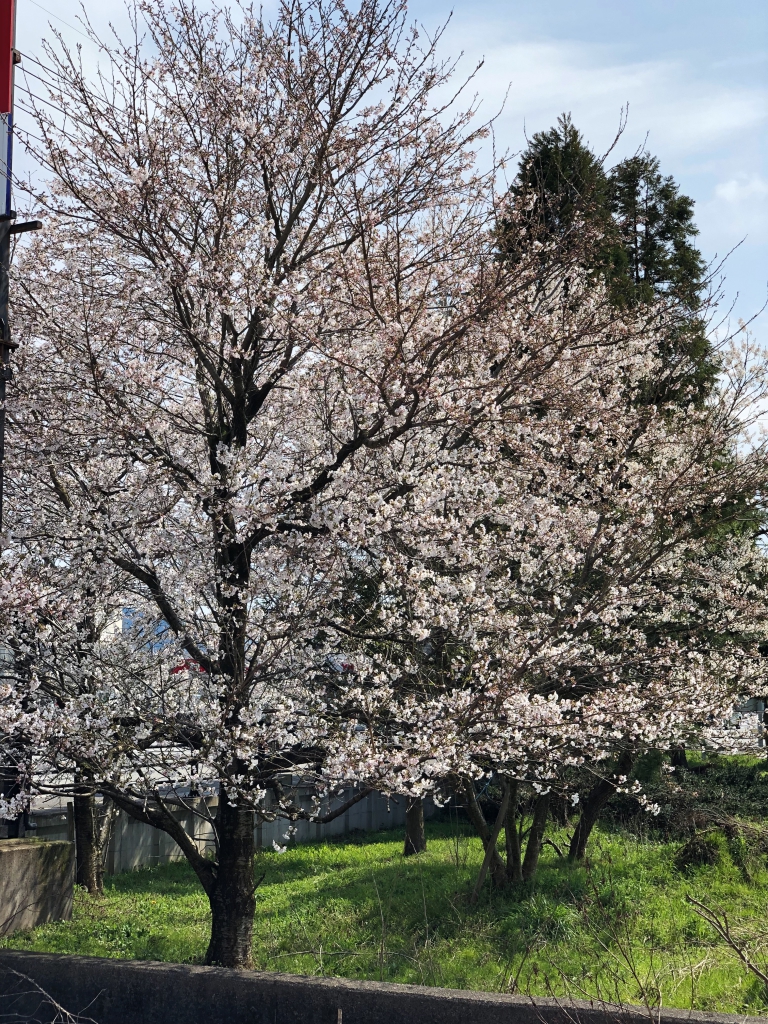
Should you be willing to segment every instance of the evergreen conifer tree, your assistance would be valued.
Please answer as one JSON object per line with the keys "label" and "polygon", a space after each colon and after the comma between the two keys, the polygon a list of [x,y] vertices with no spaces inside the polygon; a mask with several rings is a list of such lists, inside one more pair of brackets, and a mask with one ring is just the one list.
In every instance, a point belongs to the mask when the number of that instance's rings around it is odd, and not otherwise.
{"label": "evergreen conifer tree", "polygon": [[[665,393],[647,394],[647,401],[702,401],[713,385],[717,370],[701,312],[706,281],[706,265],[694,242],[698,232],[693,219],[694,201],[680,191],[673,177],[662,175],[658,159],[646,152],[624,159],[606,173],[602,162],[589,147],[567,113],[549,131],[536,133],[520,159],[518,172],[509,193],[517,212],[518,233],[510,231],[508,220],[499,226],[500,247],[506,259],[518,260],[533,240],[556,242],[558,250],[568,249],[570,240],[582,235],[581,226],[594,228],[591,262],[597,278],[606,282],[610,299],[618,310],[663,299],[668,305],[673,323],[663,355],[672,366],[679,355],[692,356],[697,370],[678,379],[670,375]],[[519,234],[520,220],[525,233]]]}
{"label": "evergreen conifer tree", "polygon": [[660,173],[658,159],[646,152],[621,161],[608,174],[609,204],[624,256],[621,274],[614,274],[614,294],[617,300],[625,302],[648,302],[663,294],[681,303],[691,313],[700,308],[706,270],[702,256],[692,243],[698,232],[693,220],[694,201],[682,194],[673,178]]}
{"label": "evergreen conifer tree", "polygon": [[610,201],[608,180],[600,162],[585,143],[581,134],[574,125],[569,114],[562,114],[556,125],[548,131],[535,134],[528,148],[521,157],[518,174],[511,188],[512,197],[517,201],[534,199],[526,218],[534,235],[538,237],[544,234],[562,239],[585,217],[592,222],[605,223],[610,215]]}

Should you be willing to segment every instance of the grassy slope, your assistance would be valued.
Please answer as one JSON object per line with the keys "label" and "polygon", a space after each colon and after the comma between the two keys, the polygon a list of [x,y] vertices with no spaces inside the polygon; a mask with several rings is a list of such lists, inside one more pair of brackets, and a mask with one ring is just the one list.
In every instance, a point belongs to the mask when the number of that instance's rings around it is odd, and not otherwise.
{"label": "grassy slope", "polygon": [[[469,907],[468,895],[482,856],[479,843],[446,823],[429,826],[429,853],[419,858],[402,859],[402,832],[381,832],[351,841],[294,847],[285,854],[263,853],[259,870],[267,873],[260,888],[255,925],[255,967],[265,969],[501,991],[517,990],[537,994],[603,995],[637,1003],[660,986],[664,1006],[751,1012],[768,1011],[768,999],[758,982],[742,971],[685,903],[686,892],[724,908],[735,921],[758,928],[765,915],[768,873],[759,866],[749,884],[725,854],[722,864],[682,875],[672,866],[676,844],[643,842],[620,833],[600,832],[593,842],[589,869],[569,867],[547,846],[535,891],[509,894],[494,893],[487,884],[478,906]],[[73,922],[50,925],[0,941],[0,945],[16,948],[181,962],[202,960],[209,930],[207,901],[186,864],[175,864],[109,878],[105,897],[95,901],[78,892]]]}

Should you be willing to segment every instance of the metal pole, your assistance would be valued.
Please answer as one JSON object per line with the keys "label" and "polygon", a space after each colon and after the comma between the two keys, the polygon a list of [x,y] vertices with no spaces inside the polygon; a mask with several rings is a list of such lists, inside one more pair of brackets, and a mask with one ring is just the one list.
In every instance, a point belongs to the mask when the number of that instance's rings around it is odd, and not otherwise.
{"label": "metal pole", "polygon": [[[13,346],[10,338],[8,300],[9,296],[10,230],[15,215],[11,210],[13,78],[15,30],[15,0],[0,0],[0,190],[0,281],[0,552],[3,545],[3,496],[7,383],[11,376],[10,357]],[[17,795],[20,790],[19,780],[20,764],[0,764],[0,793],[8,798]],[[10,820],[0,821],[0,836],[10,838],[24,837],[24,814]]]}
{"label": "metal pole", "polygon": [[10,256],[10,237],[13,218],[15,214],[11,216],[0,217],[0,389],[0,550],[2,550],[5,442],[7,383],[12,379],[12,370],[10,364],[11,351],[17,347],[10,339],[10,333],[8,317],[9,278]]}
{"label": "metal pole", "polygon": [[15,0],[0,0],[0,190],[0,308],[0,545],[3,525],[3,492],[7,385],[11,372],[10,365],[11,343],[8,312],[10,249],[10,229],[15,215],[11,209],[13,102],[13,73],[15,61]]}

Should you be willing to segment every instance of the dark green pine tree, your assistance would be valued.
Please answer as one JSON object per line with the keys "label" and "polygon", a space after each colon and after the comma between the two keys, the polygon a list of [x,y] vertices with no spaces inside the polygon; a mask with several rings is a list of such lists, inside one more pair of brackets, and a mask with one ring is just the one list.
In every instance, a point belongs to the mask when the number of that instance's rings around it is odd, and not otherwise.
{"label": "dark green pine tree", "polygon": [[[661,175],[658,160],[646,152],[621,161],[607,173],[567,114],[562,114],[554,128],[535,134],[520,160],[518,173],[509,193],[517,214],[516,232],[510,229],[511,220],[499,225],[499,247],[507,259],[519,260],[528,252],[531,241],[556,241],[560,252],[580,248],[585,259],[608,286],[611,302],[619,309],[665,300],[670,314],[670,326],[662,353],[671,370],[662,393],[647,394],[647,400],[702,401],[715,382],[717,369],[701,315],[702,297],[706,284],[706,265],[694,242],[698,232],[693,219],[694,201],[681,193],[673,177]],[[673,371],[681,356],[687,357],[689,370],[677,377]],[[592,233],[579,230],[583,224],[594,229]]]}
{"label": "dark green pine tree", "polygon": [[610,172],[608,178],[610,208],[614,221],[624,258],[613,277],[615,298],[622,303],[648,302],[662,295],[678,301],[687,311],[694,312],[700,307],[707,267],[693,241],[699,232],[693,221],[694,202],[682,193],[672,176],[665,177],[659,172],[659,160],[646,152],[621,161]]}
{"label": "dark green pine tree", "polygon": [[659,298],[666,299],[671,316],[669,330],[662,354],[671,367],[682,356],[687,357],[688,372],[668,378],[666,392],[647,395],[650,401],[673,400],[677,394],[681,401],[702,401],[714,385],[717,368],[701,314],[703,293],[706,285],[707,266],[694,242],[698,232],[693,219],[694,201],[681,193],[673,177],[661,175],[658,159],[646,152],[623,160],[610,171],[608,178],[610,208],[617,240],[610,243],[611,252],[605,263],[612,301],[619,307],[647,304]]}
{"label": "dark green pine tree", "polygon": [[566,238],[576,224],[585,218],[601,226],[608,223],[610,216],[610,191],[607,177],[600,162],[585,143],[581,134],[573,124],[570,114],[563,114],[558,119],[557,125],[548,131],[535,134],[528,148],[521,157],[518,173],[510,191],[514,201],[528,205],[525,219],[534,237]]}

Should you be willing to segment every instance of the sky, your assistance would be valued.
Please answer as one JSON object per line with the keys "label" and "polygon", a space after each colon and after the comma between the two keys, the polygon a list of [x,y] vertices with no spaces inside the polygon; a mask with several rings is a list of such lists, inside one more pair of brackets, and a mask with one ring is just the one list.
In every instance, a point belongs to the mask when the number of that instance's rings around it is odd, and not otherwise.
{"label": "sky", "polygon": [[[755,316],[768,299],[768,2],[759,0],[553,0],[457,0],[452,7],[437,0],[413,0],[409,14],[431,34],[448,21],[439,47],[442,55],[462,58],[458,68],[469,73],[479,61],[485,62],[472,83],[485,118],[501,111],[495,126],[496,147],[514,154],[524,149],[526,137],[552,126],[560,113],[568,112],[594,150],[603,155],[614,141],[623,108],[628,107],[627,127],[607,161],[607,165],[646,146],[695,202],[700,247],[707,261],[721,258],[736,247],[726,262],[724,292],[735,319]],[[17,0],[17,49],[39,57],[42,39],[55,27],[68,43],[90,46],[77,31],[80,5],[76,0]],[[110,19],[118,27],[127,21],[122,0],[84,0],[87,14],[98,31],[107,31]],[[756,335],[768,345],[768,311],[753,324]]]}

